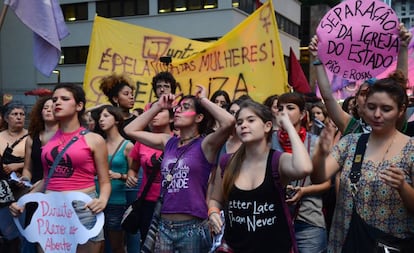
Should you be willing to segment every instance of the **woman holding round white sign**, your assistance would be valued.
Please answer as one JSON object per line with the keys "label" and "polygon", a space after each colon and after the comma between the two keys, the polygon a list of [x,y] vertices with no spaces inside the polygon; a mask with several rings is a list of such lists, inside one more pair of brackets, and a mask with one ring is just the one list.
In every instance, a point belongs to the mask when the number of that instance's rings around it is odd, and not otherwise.
{"label": "woman holding round white sign", "polygon": [[[41,191],[45,188],[46,193],[63,193],[80,192],[89,195],[92,199],[88,204],[81,201],[75,201],[72,205],[80,221],[85,227],[89,229],[95,225],[96,218],[95,215],[103,211],[108,201],[111,191],[107,157],[108,155],[105,141],[100,135],[91,132],[85,133],[85,128],[81,126],[82,116],[85,110],[86,97],[82,87],[72,84],[60,84],[55,87],[52,95],[54,116],[59,123],[59,128],[56,133],[43,148],[41,156],[44,170],[45,177],[35,190]],[[93,238],[91,238],[84,244],[77,246],[77,252],[87,253],[92,252],[99,253],[103,243],[103,230],[101,229],[100,233]],[[57,156],[61,151],[74,137],[79,137],[65,152],[56,169],[49,174],[49,170]],[[13,204],[10,208],[12,214],[16,216],[23,212],[24,207],[20,207]],[[99,197],[96,196],[95,179],[96,174],[98,176],[98,180],[100,191]]]}

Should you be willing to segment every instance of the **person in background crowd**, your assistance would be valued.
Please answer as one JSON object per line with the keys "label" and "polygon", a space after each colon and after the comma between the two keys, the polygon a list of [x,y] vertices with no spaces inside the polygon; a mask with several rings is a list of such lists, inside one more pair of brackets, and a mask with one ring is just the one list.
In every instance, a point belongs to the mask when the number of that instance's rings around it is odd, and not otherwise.
{"label": "person in background crowd", "polygon": [[[328,78],[323,65],[318,58],[318,37],[314,35],[309,46],[309,50],[312,57],[316,59],[314,63],[316,70],[318,85],[330,117],[343,135],[346,135],[350,133],[361,132],[370,132],[370,127],[363,121],[353,117],[352,115],[342,110],[341,106],[337,102],[332,93]],[[397,69],[401,70],[407,77],[408,69],[408,45],[413,35],[404,27],[404,24],[400,24],[399,29],[399,36],[401,40],[398,56]],[[364,118],[363,111],[366,95],[369,86],[375,82],[375,79],[369,79],[360,86],[358,91],[355,96],[356,100],[357,112],[360,117]]]}
{"label": "person in background crowd", "polygon": [[[25,151],[25,160],[21,180],[29,181],[34,185],[43,179],[43,166],[41,160],[42,147],[51,139],[56,132],[59,126],[53,115],[53,101],[51,96],[43,96],[38,99],[32,109],[30,115],[28,130],[29,135],[26,140]],[[26,225],[30,224],[32,216],[38,204],[30,202],[26,204],[26,212],[25,223]],[[22,253],[36,252],[36,244],[28,242],[24,238],[22,248]]]}
{"label": "person in background crowd", "polygon": [[318,102],[310,105],[310,116],[312,123],[313,121],[312,126],[310,130],[309,131],[314,134],[318,136],[324,127],[329,121],[329,118],[328,113],[325,106],[322,102]]}
{"label": "person in background crowd", "polygon": [[[414,191],[413,186],[414,176],[414,139],[407,136],[398,131],[397,124],[404,116],[408,103],[408,99],[404,88],[407,80],[401,71],[397,71],[388,77],[377,81],[370,88],[366,96],[364,117],[367,122],[373,128],[366,143],[360,143],[366,147],[364,156],[359,153],[360,159],[354,160],[355,150],[361,134],[350,134],[343,137],[335,147],[331,150],[331,141],[333,133],[332,127],[328,127],[326,132],[321,133],[321,140],[313,158],[314,170],[311,180],[316,183],[327,180],[339,171],[341,176],[334,217],[329,239],[328,252],[369,252],[374,248],[373,244],[369,244],[368,236],[375,240],[374,234],[363,233],[357,227],[363,224],[360,220],[365,221],[363,227],[370,226],[395,237],[411,239],[410,248],[406,252],[411,252],[413,248],[414,220],[412,215],[414,211]],[[352,165],[361,162],[359,179],[352,183],[350,177]],[[352,240],[360,237],[360,241]]]}
{"label": "person in background crowd", "polygon": [[354,117],[358,117],[357,113],[355,112],[356,108],[356,105],[355,96],[349,96],[343,101],[342,106],[342,110],[348,113]]}
{"label": "person in background crowd", "polygon": [[[161,97],[164,94],[175,94],[177,86],[177,83],[174,77],[170,72],[166,71],[163,71],[158,73],[153,77],[152,82],[152,89],[157,99]],[[145,111],[149,109],[151,105],[151,103],[149,103],[145,106],[144,111]]]}
{"label": "person in background crowd", "polygon": [[[0,132],[0,151],[1,157],[0,180],[8,180],[12,172],[16,173],[20,178],[24,165],[25,149],[25,142],[28,135],[27,129],[24,128],[25,116],[25,110],[24,105],[18,102],[10,102],[5,106],[4,111],[3,119],[6,125],[6,129]],[[6,248],[10,252],[20,252],[20,246],[19,232],[7,207],[12,203],[2,198],[0,206],[0,232],[5,240]],[[19,190],[20,187],[14,187],[10,185],[11,189],[14,193]]]}
{"label": "person in background crowd", "polygon": [[[162,184],[167,184],[167,179],[170,183],[165,193],[163,205],[161,211],[161,218],[159,226],[159,234],[156,239],[155,252],[207,252],[211,245],[210,235],[206,221],[207,215],[206,195],[208,179],[217,157],[218,151],[227,139],[234,124],[234,117],[224,110],[206,98],[204,87],[198,85],[198,97],[192,96],[184,96],[176,106],[174,106],[175,94],[165,94],[148,110],[126,127],[126,132],[140,142],[151,147],[164,150],[164,156],[161,166]],[[145,127],[160,111],[174,108],[174,127],[180,131],[180,136],[174,136],[164,133],[154,133],[143,131]],[[221,126],[216,131],[204,136],[210,115],[214,116]]]}
{"label": "person in background crowd", "polygon": [[280,95],[272,95],[268,97],[267,97],[263,103],[263,104],[271,110],[273,117],[273,130],[275,131],[279,129],[278,124],[277,126],[277,121],[276,117],[278,110],[277,104],[279,96]]}
{"label": "person in background crowd", "polygon": [[120,127],[121,131],[121,135],[126,139],[129,139],[129,135],[128,137],[122,129],[137,117],[129,112],[134,106],[134,87],[129,79],[123,75],[119,75],[113,74],[103,78],[100,83],[100,88],[107,98],[110,103],[114,106],[119,107],[122,111],[124,121],[124,125]]}
{"label": "person in background crowd", "polygon": [[[100,88],[107,97],[109,102],[114,106],[118,107],[122,110],[124,122],[122,126],[119,127],[121,136],[126,139],[131,141],[133,143],[136,141],[132,139],[125,133],[124,128],[132,121],[137,117],[129,112],[134,106],[134,87],[132,83],[126,76],[122,75],[117,75],[113,74],[106,77],[101,80]],[[140,246],[140,238],[139,234],[131,234],[127,233],[127,249],[128,253],[138,253]],[[126,191],[127,201],[127,206],[131,204],[136,198],[138,190],[138,186],[133,188],[127,187]],[[138,178],[134,179],[138,182],[139,180]]]}
{"label": "person in background crowd", "polygon": [[89,110],[85,112],[83,116],[83,119],[85,123],[86,128],[91,131],[95,131],[96,125],[97,125],[94,118],[93,118],[91,114],[91,110]]}
{"label": "person in background crowd", "polygon": [[129,154],[134,145],[130,141],[123,138],[120,134],[119,129],[123,124],[123,119],[121,110],[119,108],[109,105],[105,105],[100,108],[100,117],[98,123],[99,127],[105,134],[106,145],[108,150],[109,174],[111,181],[111,194],[104,212],[105,216],[105,222],[104,229],[106,238],[111,250],[108,252],[119,253],[125,253],[125,234],[121,227],[121,221],[126,208],[126,187],[125,183],[127,179],[127,173],[133,160],[129,158]]}
{"label": "person in background crowd", "polygon": [[[286,188],[286,202],[290,205],[292,217],[294,220],[294,224],[296,239],[298,246],[299,252],[313,252],[317,253],[326,250],[327,242],[326,221],[322,209],[323,205],[322,200],[322,194],[328,190],[331,185],[330,179],[320,184],[316,184],[312,183],[309,176],[289,182]],[[304,95],[294,92],[292,93],[285,93],[279,96],[278,103],[278,111],[283,112],[288,116],[300,139],[304,144],[309,155],[312,156],[314,147],[317,141],[317,136],[307,132],[302,120],[306,115],[305,103]],[[283,127],[278,131],[273,133],[272,140],[272,148],[278,151],[292,153],[292,145],[287,131]]]}
{"label": "person in background crowd", "polygon": [[[209,218],[212,225],[213,233],[217,234],[221,231],[223,223],[220,216],[220,210],[224,210],[225,223],[223,248],[225,244],[235,252],[292,252],[296,247],[293,230],[285,201],[283,188],[290,180],[302,178],[312,171],[311,161],[305,147],[299,138],[286,113],[280,111],[277,116],[278,124],[286,130],[291,140],[293,153],[289,154],[271,150],[270,145],[272,133],[272,113],[267,107],[251,100],[246,100],[240,105],[240,109],[236,115],[236,132],[243,144],[234,154],[225,156],[221,160],[219,169],[220,173],[216,173],[213,193],[209,202]],[[257,220],[267,221],[259,226]]]}
{"label": "person in background crowd", "polygon": [[[210,99],[210,101],[211,101],[220,107],[226,110],[227,110],[229,104],[231,100],[227,92],[223,90],[216,90],[218,91],[214,92]],[[215,122],[213,126],[211,128],[212,131],[215,131],[219,126],[218,122]]]}
{"label": "person in background crowd", "polygon": [[6,129],[6,124],[4,120],[4,113],[5,105],[0,105],[0,132]]}
{"label": "person in background crowd", "polygon": [[159,98],[164,94],[175,94],[177,86],[177,83],[174,77],[170,72],[164,71],[165,72],[160,72],[153,77],[152,82],[152,88],[157,98]]}
{"label": "person in background crowd", "polygon": [[[152,173],[155,173],[154,170],[158,170],[153,180],[145,198],[142,203],[141,208],[142,217],[140,219],[140,228],[141,242],[144,242],[148,232],[152,218],[156,202],[160,196],[161,188],[160,157],[162,153],[162,150],[152,148],[137,141],[129,156],[133,159],[135,165],[127,172],[131,175],[128,178],[127,185],[133,187],[137,182],[130,179],[136,178],[139,171],[136,169],[143,170],[143,177],[137,198],[142,197],[142,193]],[[150,131],[154,133],[164,133],[172,136],[171,124],[173,117],[173,110],[164,109],[157,114],[151,121],[149,124]]]}
{"label": "person in background crowd", "polygon": [[[42,149],[42,153],[41,157],[44,170],[44,178],[32,191],[41,191],[45,189],[46,193],[55,192],[82,192],[89,195],[92,199],[88,204],[81,201],[74,201],[73,206],[75,211],[80,218],[80,222],[88,229],[92,228],[95,223],[95,214],[103,211],[108,201],[111,191],[111,185],[109,179],[109,174],[107,157],[108,155],[104,139],[99,135],[95,133],[89,132],[84,135],[80,134],[85,128],[81,126],[82,117],[85,110],[84,106],[86,102],[85,94],[82,88],[74,84],[58,84],[54,89],[52,97],[53,101],[54,116],[59,124],[59,128],[56,133]],[[103,230],[95,237],[90,239],[84,244],[77,246],[77,253],[89,252],[98,253],[103,245]],[[65,157],[70,157],[70,159],[63,159],[59,162],[60,170],[55,170],[53,174],[48,180],[48,185],[45,184],[45,179],[48,178],[49,170],[53,163],[55,155],[53,154],[62,150],[71,139],[76,136],[80,138],[65,151]],[[18,216],[24,211],[24,207],[18,206],[15,202],[10,207],[10,211],[14,216]],[[100,191],[100,196],[96,198],[95,176],[98,175],[98,180]],[[65,173],[69,171],[74,173]]]}
{"label": "person in background crowd", "polygon": [[227,109],[231,101],[229,95],[226,91],[222,90],[216,90],[212,95],[210,99],[211,101],[219,106],[224,109]]}

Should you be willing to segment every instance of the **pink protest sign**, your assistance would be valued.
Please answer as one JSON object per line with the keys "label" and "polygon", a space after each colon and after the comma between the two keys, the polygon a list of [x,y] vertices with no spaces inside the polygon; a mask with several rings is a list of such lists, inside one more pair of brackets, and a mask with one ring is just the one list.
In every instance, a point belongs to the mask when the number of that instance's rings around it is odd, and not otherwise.
{"label": "pink protest sign", "polygon": [[391,7],[380,1],[347,0],[332,8],[322,19],[317,28],[317,35],[319,40],[318,49],[318,54],[326,69],[333,74],[348,80],[365,80],[376,76],[381,73],[392,64],[398,53],[400,42],[398,34],[398,26],[399,22],[397,16]]}

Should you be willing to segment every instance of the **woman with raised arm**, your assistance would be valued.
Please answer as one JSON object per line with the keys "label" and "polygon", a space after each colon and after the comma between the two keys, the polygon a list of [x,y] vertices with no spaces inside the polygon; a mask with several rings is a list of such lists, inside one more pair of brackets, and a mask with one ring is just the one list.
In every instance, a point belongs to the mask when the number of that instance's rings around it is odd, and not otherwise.
{"label": "woman with raised arm", "polygon": [[[350,133],[355,133],[368,132],[372,129],[364,121],[364,117],[363,110],[367,91],[369,86],[375,82],[375,79],[366,80],[359,88],[355,96],[356,100],[356,111],[362,119],[360,120],[354,117],[350,114],[342,110],[340,105],[333,96],[331,88],[324,65],[318,58],[318,40],[317,36],[314,36],[309,46],[310,55],[314,58],[313,65],[315,66],[318,84],[319,88],[330,117],[343,135],[346,135]],[[399,29],[399,34],[401,41],[398,56],[397,67],[406,77],[408,73],[408,46],[413,35],[404,27],[404,24],[400,24]]]}
{"label": "woman with raised arm", "polygon": [[285,112],[279,112],[277,118],[280,125],[287,132],[291,142],[292,154],[271,150],[270,145],[272,134],[272,114],[267,107],[251,100],[246,100],[240,105],[240,109],[236,115],[236,132],[243,144],[235,154],[225,156],[221,159],[219,169],[216,174],[213,191],[209,204],[209,217],[214,234],[220,233],[223,225],[220,215],[221,210],[224,210],[225,223],[223,247],[230,247],[235,252],[297,252],[294,233],[290,216],[285,200],[285,194],[284,187],[292,180],[303,178],[312,172],[311,161],[306,149]]}
{"label": "woman with raised arm", "polygon": [[[408,103],[408,99],[404,87],[407,81],[402,73],[398,71],[387,78],[377,80],[374,85],[369,88],[366,99],[364,116],[367,123],[373,128],[370,134],[350,134],[342,138],[332,151],[330,149],[333,129],[329,127],[321,133],[320,144],[316,150],[313,159],[314,171],[312,175],[312,181],[316,183],[325,181],[335,174],[340,171],[340,182],[335,211],[328,244],[328,252],[369,252],[376,247],[375,242],[387,238],[382,244],[395,247],[401,247],[402,252],[411,252],[414,248],[414,191],[413,186],[414,176],[414,139],[399,132],[396,126],[399,120],[404,116]],[[388,244],[391,237],[394,243]]]}
{"label": "woman with raised arm", "polygon": [[[323,212],[322,194],[330,188],[331,184],[330,179],[320,184],[312,183],[309,176],[296,180],[291,181],[287,186],[286,200],[291,210],[299,252],[318,253],[326,250],[327,242],[326,222]],[[307,131],[302,122],[304,117],[306,117],[305,99],[303,95],[294,91],[293,93],[285,93],[279,96],[278,103],[278,110],[287,114],[291,122],[307,150],[309,156],[312,156],[318,137]],[[272,135],[272,148],[279,151],[284,152],[291,153],[291,143],[286,130],[282,128]]]}
{"label": "woman with raised arm", "polygon": [[[234,124],[234,117],[226,111],[209,100],[206,96],[204,87],[198,85],[197,96],[184,96],[174,108],[174,127],[180,131],[180,136],[172,136],[167,133],[154,133],[143,131],[149,122],[162,110],[172,108],[176,97],[172,94],[164,94],[154,103],[150,109],[142,114],[125,128],[126,133],[140,142],[151,147],[164,150],[164,156],[161,166],[162,186],[170,182],[164,196],[164,201],[161,211],[161,218],[159,226],[159,232],[155,246],[155,252],[207,252],[210,247],[211,239],[206,220],[207,216],[206,192],[209,175],[215,163],[218,151],[227,139]],[[220,126],[216,131],[206,136],[204,134],[208,127],[209,115],[213,115]]]}

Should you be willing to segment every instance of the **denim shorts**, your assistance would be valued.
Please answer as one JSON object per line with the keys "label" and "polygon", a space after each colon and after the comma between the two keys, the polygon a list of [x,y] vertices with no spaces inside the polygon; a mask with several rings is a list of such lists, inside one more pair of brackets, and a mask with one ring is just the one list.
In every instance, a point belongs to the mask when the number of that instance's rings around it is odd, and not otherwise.
{"label": "denim shorts", "polygon": [[196,218],[184,221],[172,221],[161,218],[159,225],[159,232],[156,239],[155,250],[154,252],[165,253],[173,253],[178,252],[183,253],[204,252],[208,252],[211,247],[212,242],[207,222]]}
{"label": "denim shorts", "polygon": [[0,233],[5,239],[10,240],[17,238],[20,234],[14,222],[13,217],[9,210],[8,206],[4,207],[0,207]]}
{"label": "denim shorts", "polygon": [[[86,203],[82,201],[73,201],[72,205],[75,211],[78,216],[81,223],[88,229],[90,229],[95,225],[96,221],[96,215],[92,213],[89,208],[85,207]],[[94,237],[89,239],[89,241],[97,242],[99,241],[103,241],[104,239],[104,233],[102,228],[98,235]],[[92,192],[90,193],[86,193],[92,198],[96,198],[97,195],[96,192]]]}
{"label": "denim shorts", "polygon": [[327,234],[326,229],[312,225],[302,221],[297,220],[294,225],[295,227],[295,232],[297,244],[299,251],[304,253],[313,252],[325,252],[327,247]]}
{"label": "denim shorts", "polygon": [[108,204],[105,209],[104,211],[105,217],[105,223],[104,228],[107,230],[113,230],[120,231],[122,230],[121,225],[121,221],[123,217],[123,215],[126,209],[126,206],[124,205]]}

